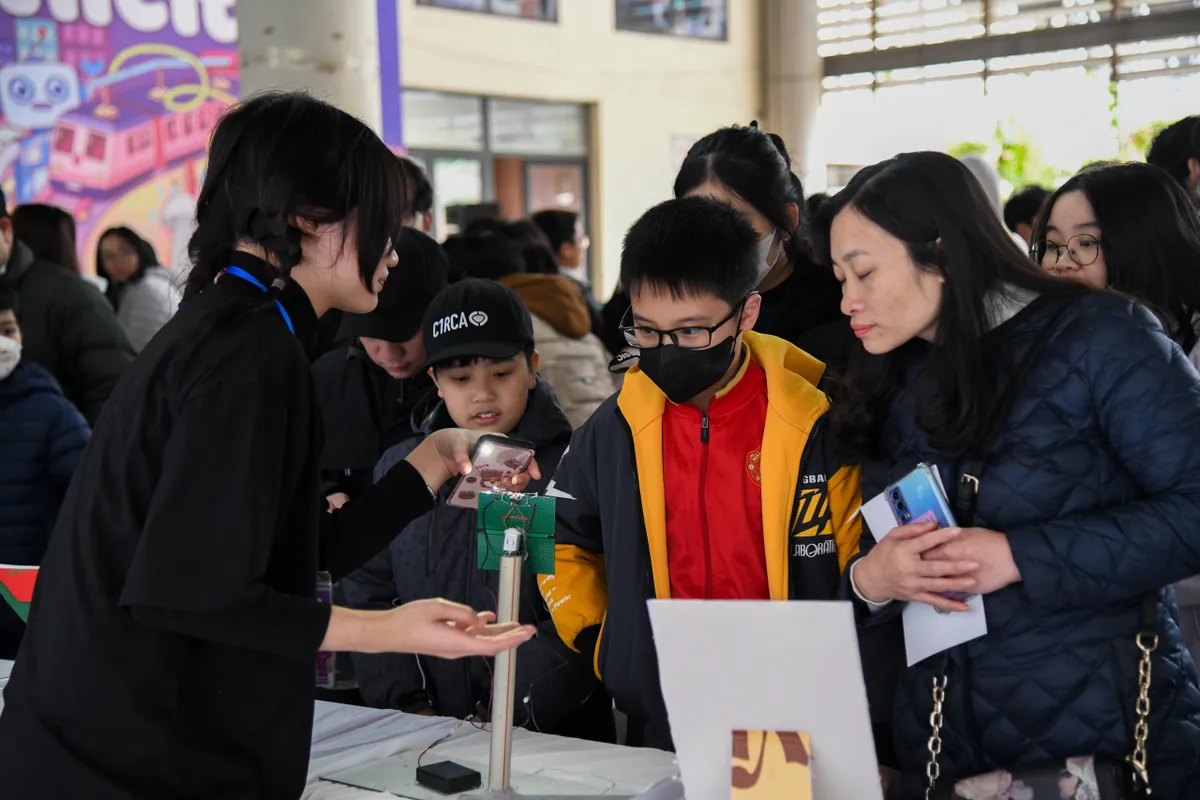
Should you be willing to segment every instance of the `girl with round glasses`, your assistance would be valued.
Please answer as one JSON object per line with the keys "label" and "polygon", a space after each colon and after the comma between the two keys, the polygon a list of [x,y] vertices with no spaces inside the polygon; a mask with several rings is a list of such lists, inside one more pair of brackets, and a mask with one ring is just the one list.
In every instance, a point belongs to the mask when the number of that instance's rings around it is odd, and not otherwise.
{"label": "girl with round glasses", "polygon": [[1200,317],[1200,219],[1185,192],[1166,172],[1147,164],[1131,163],[1102,166],[1082,171],[1057,190],[1044,205],[1035,228],[1033,256],[1047,271],[1085,283],[1094,288],[1107,288],[1135,298],[1147,305],[1160,319],[1169,336],[1200,366],[1196,323]]}

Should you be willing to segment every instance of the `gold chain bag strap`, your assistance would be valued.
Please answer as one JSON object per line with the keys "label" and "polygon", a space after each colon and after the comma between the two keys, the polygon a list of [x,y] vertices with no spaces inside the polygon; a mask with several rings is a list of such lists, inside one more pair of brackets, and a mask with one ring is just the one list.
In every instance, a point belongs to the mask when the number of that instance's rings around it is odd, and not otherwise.
{"label": "gold chain bag strap", "polygon": [[[1138,690],[1135,706],[1136,723],[1134,728],[1132,753],[1121,762],[1109,762],[1092,757],[1069,759],[1063,764],[1008,773],[1005,780],[1013,782],[1019,781],[1034,789],[1040,786],[1057,791],[1058,782],[1072,774],[1072,762],[1090,767],[1082,771],[1093,783],[1091,796],[1106,800],[1132,800],[1151,797],[1152,793],[1147,764],[1147,744],[1149,729],[1152,654],[1157,648],[1160,637],[1156,634],[1159,593],[1149,593],[1143,597],[1141,612],[1141,626],[1135,640],[1141,654],[1138,669]],[[929,760],[926,771],[927,782],[925,800],[954,800],[968,795],[949,790],[937,791],[940,774],[939,758],[942,748],[941,732],[947,682],[948,658],[933,679],[933,706],[930,718],[931,735],[928,741]],[[994,773],[966,780],[996,783]],[[1042,800],[1042,793],[1034,793],[1034,800]]]}
{"label": "gold chain bag strap", "polygon": [[[1047,793],[1054,790],[1053,799],[1058,800],[1058,782],[1063,776],[1080,770],[1098,782],[1096,794],[1103,800],[1129,800],[1150,795],[1146,748],[1149,729],[1151,670],[1151,654],[1157,647],[1158,592],[1151,592],[1143,597],[1140,629],[1135,641],[1142,654],[1139,665],[1139,688],[1135,711],[1138,719],[1134,732],[1134,751],[1122,764],[1114,765],[1088,757],[1068,760],[1092,769],[1073,770],[1070,763],[1032,770],[1025,777],[1031,783],[1045,784]],[[978,444],[962,459],[958,489],[955,500],[955,520],[960,527],[974,526],[980,481],[986,459],[1007,419],[1017,392],[1055,330],[1070,301],[1059,300],[1060,304],[1021,360],[1020,365],[992,410],[990,426]],[[929,720],[931,734],[927,744],[928,750],[926,800],[952,800],[961,796],[946,788],[937,792],[940,773],[939,757],[942,749],[941,733],[950,659],[948,651],[940,656],[939,665],[932,682],[933,705]],[[1030,306],[1051,302],[1050,298],[1041,295]],[[990,773],[966,781],[992,778]],[[1041,800],[1042,793],[1034,793],[1034,800]]]}

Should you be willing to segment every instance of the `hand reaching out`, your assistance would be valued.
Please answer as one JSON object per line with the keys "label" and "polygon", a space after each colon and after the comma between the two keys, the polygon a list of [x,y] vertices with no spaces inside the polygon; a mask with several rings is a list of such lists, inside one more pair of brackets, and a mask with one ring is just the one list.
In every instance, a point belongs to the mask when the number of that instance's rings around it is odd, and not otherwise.
{"label": "hand reaching out", "polygon": [[428,599],[407,603],[396,608],[380,611],[355,610],[334,606],[325,638],[320,649],[325,650],[370,653],[407,653],[453,659],[476,655],[492,656],[528,641],[537,632],[534,627],[515,623],[503,625],[492,624],[496,616],[490,612],[478,613],[469,607],[440,599]]}
{"label": "hand reaching out", "polygon": [[515,647],[531,638],[537,630],[532,626],[525,626],[515,623],[504,625],[492,624],[496,616],[490,612],[479,613],[468,607],[440,599],[430,599],[407,603],[387,612],[390,616],[384,627],[389,652],[402,652],[451,659],[480,655],[490,656]]}
{"label": "hand reaching out", "polygon": [[[442,429],[428,436],[406,459],[420,472],[427,485],[435,490],[455,476],[468,474],[471,470],[470,454],[478,440],[484,433],[460,429]],[[519,492],[532,480],[540,479],[542,475],[535,460],[531,460],[526,472],[513,477],[510,491]]]}

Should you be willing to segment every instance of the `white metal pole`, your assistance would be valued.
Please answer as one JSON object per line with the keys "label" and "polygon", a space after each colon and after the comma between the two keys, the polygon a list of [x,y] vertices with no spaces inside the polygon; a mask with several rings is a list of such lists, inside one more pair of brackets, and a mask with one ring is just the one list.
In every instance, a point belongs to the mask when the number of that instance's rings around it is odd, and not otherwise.
{"label": "white metal pole", "polygon": [[[506,792],[510,791],[512,730],[515,689],[515,652],[508,649],[495,657],[491,712],[491,740],[489,770],[489,789],[494,792]],[[520,607],[521,579],[524,570],[525,552],[524,532],[511,528],[505,531],[504,551],[500,561],[500,571],[497,622],[502,624],[517,621]]]}

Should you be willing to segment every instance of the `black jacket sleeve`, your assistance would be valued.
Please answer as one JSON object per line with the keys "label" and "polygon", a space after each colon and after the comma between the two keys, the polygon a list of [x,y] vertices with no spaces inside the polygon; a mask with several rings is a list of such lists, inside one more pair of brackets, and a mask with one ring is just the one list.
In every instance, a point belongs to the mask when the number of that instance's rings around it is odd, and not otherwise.
{"label": "black jacket sleeve", "polygon": [[386,548],[400,529],[434,507],[434,499],[419,472],[409,462],[401,460],[362,496],[346,503],[340,510],[322,513],[320,559],[321,569],[330,572],[336,582]]}

